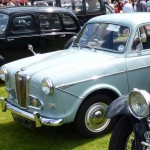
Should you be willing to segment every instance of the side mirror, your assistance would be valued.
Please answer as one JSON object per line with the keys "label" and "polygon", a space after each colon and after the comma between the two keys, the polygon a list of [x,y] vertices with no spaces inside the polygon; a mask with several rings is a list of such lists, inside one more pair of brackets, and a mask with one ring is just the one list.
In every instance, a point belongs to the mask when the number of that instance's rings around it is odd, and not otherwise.
{"label": "side mirror", "polygon": [[36,56],[36,54],[33,49],[33,46],[30,44],[28,44],[28,50],[32,52],[34,56],[35,54]]}

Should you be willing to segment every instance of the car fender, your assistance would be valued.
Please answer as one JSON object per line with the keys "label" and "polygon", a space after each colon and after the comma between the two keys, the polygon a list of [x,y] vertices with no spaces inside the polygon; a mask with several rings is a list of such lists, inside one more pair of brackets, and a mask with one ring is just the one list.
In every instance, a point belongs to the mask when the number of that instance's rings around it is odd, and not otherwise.
{"label": "car fender", "polygon": [[128,104],[127,101],[128,97],[126,96],[121,96],[115,100],[111,103],[107,109],[106,113],[106,117],[109,118],[111,118],[118,115],[129,115],[130,113],[128,108]]}
{"label": "car fender", "polygon": [[113,93],[117,93],[115,94],[119,96],[118,97],[122,95],[120,91],[119,92],[119,88],[118,90],[115,86],[106,84],[98,84],[94,85],[85,90],[82,94],[82,95],[79,96],[83,98],[81,99],[86,99],[86,97],[87,97],[94,92],[100,90],[109,90],[113,92]]}

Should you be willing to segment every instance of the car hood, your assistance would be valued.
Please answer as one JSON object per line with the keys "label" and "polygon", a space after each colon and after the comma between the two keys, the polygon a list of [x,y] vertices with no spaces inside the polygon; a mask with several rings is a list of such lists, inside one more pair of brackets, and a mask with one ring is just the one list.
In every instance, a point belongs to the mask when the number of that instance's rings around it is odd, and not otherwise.
{"label": "car hood", "polygon": [[[48,77],[52,80],[55,85],[61,85],[66,84],[72,82],[76,82],[80,80],[84,80],[98,76],[103,75],[104,75],[116,72],[119,69],[116,67],[111,67],[118,63],[118,59],[122,59],[123,58],[118,58],[116,61],[116,57],[118,57],[120,57],[116,54],[100,51],[96,52],[94,51],[85,49],[81,50],[71,49],[73,50],[63,50],[39,55],[19,60],[5,65],[5,66],[10,74],[14,76],[16,72],[20,71],[19,74],[23,74],[27,75],[31,78],[32,82],[38,82],[42,80],[43,78]],[[114,68],[110,70],[109,68]]]}

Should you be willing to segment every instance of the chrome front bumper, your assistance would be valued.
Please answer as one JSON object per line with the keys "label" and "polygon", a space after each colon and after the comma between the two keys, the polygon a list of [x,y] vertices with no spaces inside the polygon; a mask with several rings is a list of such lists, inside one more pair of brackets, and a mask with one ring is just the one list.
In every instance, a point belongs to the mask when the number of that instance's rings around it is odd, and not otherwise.
{"label": "chrome front bumper", "polygon": [[30,120],[34,121],[36,125],[36,127],[41,127],[42,125],[51,126],[59,126],[63,124],[63,120],[61,119],[54,119],[46,118],[42,117],[39,113],[35,111],[34,113],[33,111],[33,114],[30,113],[20,109],[14,106],[8,102],[2,97],[0,97],[0,105],[3,112],[7,111],[5,110],[9,110],[13,113],[20,116]]}

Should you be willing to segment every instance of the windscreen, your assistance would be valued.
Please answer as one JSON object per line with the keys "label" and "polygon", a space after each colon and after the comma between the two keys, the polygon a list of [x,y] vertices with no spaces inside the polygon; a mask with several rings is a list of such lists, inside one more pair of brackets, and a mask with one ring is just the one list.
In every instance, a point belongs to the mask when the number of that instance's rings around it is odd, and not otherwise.
{"label": "windscreen", "polygon": [[130,33],[130,29],[129,27],[115,24],[105,23],[95,23],[91,24],[87,24],[82,30],[75,41],[74,40],[74,44],[82,45],[88,47],[86,46],[90,47],[89,46],[98,50],[102,50],[116,52],[124,52],[126,47],[127,43]]}

